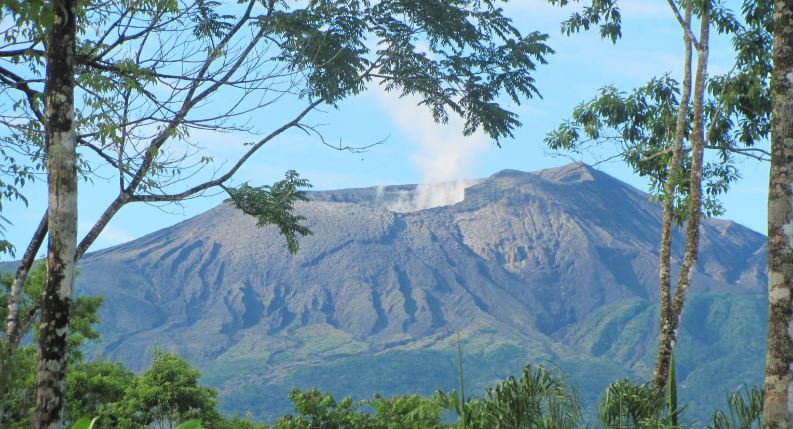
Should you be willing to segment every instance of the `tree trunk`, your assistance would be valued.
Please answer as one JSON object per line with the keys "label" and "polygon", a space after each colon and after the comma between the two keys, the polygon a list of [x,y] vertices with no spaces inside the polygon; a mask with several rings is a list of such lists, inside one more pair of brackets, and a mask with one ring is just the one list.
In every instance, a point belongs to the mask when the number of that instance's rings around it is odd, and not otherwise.
{"label": "tree trunk", "polygon": [[[684,44],[685,48],[684,63],[684,71],[673,145],[668,177],[664,187],[664,197],[659,266],[659,346],[654,370],[652,384],[659,389],[663,389],[667,379],[671,347],[667,347],[670,343],[670,338],[673,334],[670,323],[671,299],[671,283],[670,276],[671,254],[671,241],[674,213],[674,197],[679,178],[683,154],[683,143],[686,131],[688,107],[690,102],[692,78],[692,44],[688,31],[684,30]],[[692,9],[690,5],[686,7],[685,18],[685,27],[690,28]]]}
{"label": "tree trunk", "polygon": [[47,274],[42,297],[41,322],[39,337],[40,353],[37,374],[36,401],[32,422],[33,429],[59,429],[63,406],[67,343],[66,339],[72,290],[74,281],[77,215],[76,134],[73,127],[74,113],[74,59],[76,28],[76,0],[52,0],[53,24],[49,34],[47,52],[47,70],[45,87],[47,164],[49,197],[48,204],[48,214],[49,238],[47,260]]}
{"label": "tree trunk", "polygon": [[790,429],[793,425],[793,377],[791,370],[793,366],[793,319],[793,205],[793,130],[793,0],[776,0],[774,14],[774,38],[773,57],[774,67],[771,86],[772,98],[771,160],[768,201],[768,278],[769,282],[768,337],[764,384],[765,390],[764,429]]}
{"label": "tree trunk", "polygon": [[692,157],[689,186],[684,257],[676,284],[674,298],[671,303],[667,301],[666,318],[662,323],[659,335],[659,346],[652,384],[658,388],[664,388],[668,376],[669,360],[677,338],[677,333],[687,292],[698,256],[700,219],[701,212],[702,174],[705,142],[704,123],[704,97],[707,75],[707,69],[709,50],[709,5],[705,2],[702,12],[700,34],[697,49],[697,61],[696,78],[694,86],[692,136],[691,135]]}
{"label": "tree trunk", "polygon": [[704,123],[704,101],[707,78],[707,70],[709,51],[710,10],[707,2],[703,7],[699,46],[697,50],[698,57],[697,62],[696,79],[694,89],[692,131],[691,143],[692,149],[692,161],[689,181],[690,185],[689,189],[686,225],[686,243],[682,265],[678,277],[671,309],[671,314],[675,334],[672,338],[672,342],[676,341],[676,335],[691,279],[698,257],[702,199],[702,173],[704,169],[705,130]]}

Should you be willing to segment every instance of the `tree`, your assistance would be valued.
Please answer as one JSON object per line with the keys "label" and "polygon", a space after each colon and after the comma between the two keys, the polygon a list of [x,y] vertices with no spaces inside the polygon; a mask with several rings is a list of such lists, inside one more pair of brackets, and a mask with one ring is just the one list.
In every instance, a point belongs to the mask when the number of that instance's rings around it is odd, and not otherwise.
{"label": "tree", "polygon": [[[30,428],[31,411],[35,402],[36,364],[38,360],[38,351],[35,342],[22,347],[14,353],[0,352],[0,428]],[[83,356],[79,348],[88,341],[96,341],[100,335],[93,328],[98,322],[97,311],[102,302],[102,297],[81,296],[73,301],[67,336],[68,351],[67,358],[69,365],[81,363]],[[27,279],[20,298],[21,311],[25,314],[39,306],[46,277],[46,264],[40,263],[33,268]],[[0,278],[0,284],[4,287],[0,292],[0,317],[5,317],[8,292],[14,280],[12,276],[6,275]],[[34,318],[24,325],[21,336],[33,335],[35,339],[39,334],[32,328],[38,320]]]}
{"label": "tree", "polygon": [[191,419],[200,419],[207,427],[211,427],[222,419],[216,410],[215,398],[218,393],[213,389],[200,386],[199,381],[200,373],[177,355],[156,350],[149,368],[126,389],[123,399],[114,405],[114,421],[111,426],[125,429],[153,426],[159,429],[171,429],[180,422]]}
{"label": "tree", "polygon": [[38,359],[35,348],[29,347],[23,347],[12,355],[4,356],[9,360],[6,371],[2,374],[3,380],[1,397],[3,408],[0,417],[0,423],[4,428],[15,429],[28,429],[31,425],[31,411],[35,402],[36,363]]}
{"label": "tree", "polygon": [[91,416],[99,417],[96,428],[113,428],[116,419],[113,413],[117,404],[123,401],[127,392],[136,382],[136,375],[117,362],[106,361],[88,362],[79,361],[70,363],[66,378],[66,386],[64,416],[64,421],[68,423],[77,421],[80,417]]}
{"label": "tree", "polygon": [[39,358],[37,376],[36,401],[32,424],[35,429],[59,429],[64,397],[64,381],[66,366],[68,325],[75,271],[75,257],[77,242],[77,175],[76,136],[74,100],[74,58],[76,47],[77,25],[77,0],[52,0],[53,22],[49,32],[44,96],[45,114],[45,149],[47,156],[49,235],[47,254],[47,275],[42,295],[41,311],[42,315],[39,336]]}
{"label": "tree", "polygon": [[712,423],[706,427],[709,429],[729,429],[763,427],[762,422],[764,403],[764,397],[762,388],[756,386],[754,387],[743,387],[739,390],[733,393],[727,398],[728,412],[717,410],[712,414]]}
{"label": "tree", "polygon": [[562,376],[553,374],[545,368],[525,366],[519,378],[510,377],[486,389],[486,397],[482,403],[480,428],[530,428],[545,429],[556,428],[561,429],[581,427],[583,420],[581,413],[582,405],[577,393]]}
{"label": "tree", "polygon": [[793,299],[793,192],[790,187],[793,182],[793,25],[793,1],[789,0],[774,1],[773,73],[771,90],[773,101],[771,133],[771,160],[768,202],[768,261],[769,297],[768,336],[764,383],[765,393],[765,403],[763,415],[764,428],[777,429],[793,427],[793,369]]}
{"label": "tree", "polygon": [[[768,135],[770,107],[768,88],[770,65],[767,53],[772,29],[769,25],[770,10],[765,2],[743,2],[744,23],[739,21],[721,3],[709,1],[669,1],[669,6],[683,33],[684,66],[682,85],[667,75],[654,78],[646,85],[626,95],[612,86],[602,89],[597,97],[573,110],[572,119],[563,123],[545,139],[551,148],[581,152],[593,145],[616,142],[619,156],[640,175],[649,177],[652,192],[661,200],[663,209],[659,263],[659,345],[652,381],[655,388],[664,389],[668,376],[669,364],[698,252],[700,215],[718,215],[723,212],[717,197],[726,191],[739,174],[733,163],[734,153],[766,160],[766,151],[753,146]],[[737,54],[733,69],[724,75],[708,76],[707,69],[711,28],[732,35]],[[563,31],[571,33],[617,16],[616,1],[593,0],[583,14],[576,14],[563,24]],[[675,221],[678,225],[686,221],[684,255],[674,289],[671,280],[671,250],[672,232]],[[601,35],[615,41],[620,34],[618,23],[601,29]],[[718,155],[718,160],[706,162],[704,149],[713,149]],[[695,35],[692,29],[692,16],[699,20],[699,34]],[[696,67],[692,74],[692,49],[697,55]]]}
{"label": "tree", "polygon": [[[216,408],[214,390],[198,385],[198,372],[177,356],[157,351],[150,367],[140,377],[127,369],[121,363],[101,360],[86,363],[81,348],[87,341],[97,341],[100,335],[93,329],[98,322],[97,312],[103,298],[82,296],[73,300],[68,335],[68,366],[65,381],[64,422],[69,425],[86,416],[98,417],[94,427],[98,429],[124,427],[137,428],[145,422],[172,417],[180,422],[190,416],[201,417],[208,428],[229,429],[240,427],[264,428],[242,418],[222,419]],[[0,428],[25,429],[31,427],[31,411],[35,404],[35,393],[38,351],[34,342],[23,346],[11,355],[0,355],[12,359],[6,370],[0,373],[0,402],[3,406],[0,418]],[[40,299],[46,276],[46,264],[40,263],[33,268],[21,296],[23,311],[35,306]],[[5,274],[0,280],[4,288],[0,296],[0,304],[5,304],[13,278]],[[22,335],[38,335],[29,324]],[[0,307],[0,316],[4,316],[5,305]]]}
{"label": "tree", "polygon": [[374,427],[374,417],[361,411],[362,403],[353,401],[351,397],[347,396],[338,401],[329,394],[323,394],[315,389],[311,389],[305,392],[295,389],[288,396],[293,403],[297,415],[280,418],[275,422],[274,429],[304,429],[326,427],[349,428],[363,428]]}
{"label": "tree", "polygon": [[656,427],[666,427],[671,422],[663,414],[665,404],[663,395],[650,384],[633,384],[628,378],[610,383],[607,387],[598,405],[597,418],[603,428],[634,429]]}
{"label": "tree", "polygon": [[[502,12],[495,0],[347,1],[314,0],[296,5],[280,0],[247,0],[230,5],[210,0],[142,0],[122,2],[6,0],[0,7],[7,19],[16,24],[3,31],[7,44],[1,49],[0,86],[13,97],[15,111],[1,117],[5,133],[1,143],[27,156],[33,170],[45,160],[50,175],[70,169],[69,184],[76,173],[89,178],[99,166],[110,166],[118,179],[118,192],[74,250],[71,242],[73,214],[53,202],[27,247],[11,289],[4,342],[11,351],[18,345],[21,319],[17,303],[21,287],[48,230],[50,235],[51,282],[42,309],[42,352],[39,420],[54,427],[60,410],[65,351],[62,330],[68,314],[72,268],[121,207],[134,202],[165,203],[182,201],[218,188],[231,189],[232,178],[249,158],[265,145],[290,130],[302,130],[325,142],[315,126],[306,121],[322,106],[333,106],[376,83],[400,95],[417,95],[438,122],[446,122],[450,113],[463,117],[467,135],[481,129],[498,142],[521,124],[515,114],[500,106],[499,97],[505,94],[516,102],[539,95],[530,73],[553,51],[545,44],[547,36],[536,32],[523,35]],[[200,168],[212,163],[191,138],[191,131],[242,132],[250,138],[241,157],[208,173]],[[60,137],[73,137],[79,149],[75,158],[71,152],[61,161],[51,149]],[[274,213],[263,218],[286,232],[302,234],[299,224],[278,224],[300,219]],[[69,110],[69,97],[47,97],[55,91],[66,91],[73,82],[79,112],[73,117],[54,115]],[[59,85],[48,85],[42,95],[40,74],[44,68],[59,71]],[[264,202],[274,196],[252,186]],[[285,187],[294,189],[299,183],[287,177]],[[287,207],[283,204],[259,204],[266,207]],[[272,121],[253,121],[255,115]]]}
{"label": "tree", "polygon": [[[671,228],[673,207],[671,202],[665,204],[662,228],[661,257],[659,264],[659,297],[661,301],[659,312],[659,344],[652,382],[655,387],[664,388],[668,376],[670,363],[685,300],[698,254],[700,221],[702,201],[702,181],[705,141],[704,107],[705,89],[709,50],[710,13],[711,7],[710,0],[706,0],[700,7],[700,33],[698,42],[691,33],[691,22],[692,6],[686,5],[686,18],[680,23],[685,33],[684,40],[686,52],[686,72],[691,73],[691,56],[690,45],[694,43],[697,53],[697,62],[693,95],[693,113],[691,143],[691,161],[688,194],[688,209],[686,215],[686,231],[684,256],[675,289],[674,299],[670,299],[671,289],[669,274],[671,259]],[[670,191],[665,196],[671,201],[675,191],[682,151],[682,135],[685,113],[688,108],[688,94],[692,88],[683,87],[686,104],[680,103],[670,170],[671,180],[665,191]],[[684,83],[690,83],[690,76],[684,78]],[[679,18],[679,11],[672,5],[673,10]]]}

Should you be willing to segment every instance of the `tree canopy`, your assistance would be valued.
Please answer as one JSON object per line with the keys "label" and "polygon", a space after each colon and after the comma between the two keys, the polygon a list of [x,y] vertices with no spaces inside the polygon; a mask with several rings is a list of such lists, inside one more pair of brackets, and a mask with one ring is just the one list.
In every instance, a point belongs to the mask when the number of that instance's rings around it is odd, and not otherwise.
{"label": "tree canopy", "polygon": [[[0,88],[8,105],[0,106],[0,155],[19,154],[18,158],[5,157],[12,178],[4,198],[24,198],[24,182],[46,170],[51,205],[27,247],[9,293],[5,347],[15,349],[20,338],[19,297],[35,255],[49,232],[48,269],[42,312],[37,415],[46,427],[57,427],[62,400],[66,342],[62,334],[68,321],[74,265],[123,206],[132,202],[169,203],[196,197],[215,187],[227,191],[236,207],[258,217],[259,224],[275,223],[285,235],[290,250],[297,250],[296,236],[309,233],[298,217],[288,214],[304,183],[292,174],[271,187],[232,187],[233,176],[260,148],[293,128],[325,140],[309,119],[322,106],[339,107],[339,102],[377,84],[401,96],[416,96],[437,122],[446,122],[451,114],[463,117],[465,135],[481,129],[497,143],[520,125],[517,115],[499,104],[502,96],[517,102],[539,95],[531,74],[552,50],[546,45],[547,35],[536,32],[522,34],[494,0],[431,0],[418,2],[354,0],[346,2],[312,0],[302,4],[283,0],[245,0],[232,4],[209,0],[143,0],[120,2],[61,0],[28,2],[13,0],[0,4],[0,33],[5,43],[0,49]],[[91,180],[101,167],[110,167],[119,189],[87,234],[74,245],[77,220],[76,175]],[[192,134],[200,131],[244,133],[249,139],[241,156],[227,164],[204,169],[213,163]]]}

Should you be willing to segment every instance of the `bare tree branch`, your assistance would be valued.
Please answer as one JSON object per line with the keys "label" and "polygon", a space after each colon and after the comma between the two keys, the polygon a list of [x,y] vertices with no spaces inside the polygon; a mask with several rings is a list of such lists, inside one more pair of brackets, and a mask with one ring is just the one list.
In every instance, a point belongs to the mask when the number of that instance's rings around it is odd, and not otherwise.
{"label": "bare tree branch", "polygon": [[691,29],[690,23],[690,19],[685,19],[681,14],[677,6],[675,5],[674,0],[667,0],[668,3],[675,17],[688,38],[694,46],[697,51],[701,51],[702,47],[698,39],[694,34]]}
{"label": "bare tree branch", "polygon": [[8,297],[8,312],[5,331],[6,341],[14,346],[18,345],[22,335],[25,331],[21,326],[25,323],[20,323],[19,314],[19,303],[22,290],[28,274],[35,260],[36,254],[40,249],[48,230],[48,213],[46,210],[25,252],[19,263]]}

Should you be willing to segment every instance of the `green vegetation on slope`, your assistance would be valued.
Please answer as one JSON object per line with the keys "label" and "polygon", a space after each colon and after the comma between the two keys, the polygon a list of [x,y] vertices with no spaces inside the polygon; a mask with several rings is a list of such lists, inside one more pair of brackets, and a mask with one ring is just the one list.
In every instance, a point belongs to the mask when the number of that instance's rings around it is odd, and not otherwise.
{"label": "green vegetation on slope", "polygon": [[[377,353],[365,351],[365,345],[334,329],[315,327],[310,334],[300,330],[290,339],[296,346],[275,356],[247,351],[268,348],[239,345],[215,360],[199,363],[203,381],[219,389],[218,404],[225,412],[248,413],[263,421],[271,421],[289,411],[292,405],[286,397],[293,388],[315,388],[338,397],[348,395],[359,401],[378,393],[387,396],[413,393],[427,396],[437,389],[449,390],[456,385],[456,346],[452,336],[427,344],[412,343]],[[648,380],[652,369],[652,353],[641,353],[642,348],[655,348],[656,308],[651,301],[636,300],[614,308],[607,308],[589,316],[580,330],[568,333],[560,340],[571,345],[557,343],[550,348],[540,343],[521,342],[516,338],[499,337],[497,333],[482,327],[462,334],[467,392],[481,395],[486,387],[517,373],[528,363],[558,368],[577,386],[588,413],[593,416],[599,396],[611,381],[627,377],[633,381]],[[702,422],[710,418],[711,411],[723,402],[723,398],[743,386],[759,384],[762,371],[763,336],[755,335],[765,327],[765,297],[761,295],[695,295],[691,298],[684,314],[677,359],[677,373],[681,402],[689,404],[686,413],[687,420]],[[293,363],[287,370],[271,364],[282,361]]]}
{"label": "green vegetation on slope", "polygon": [[[577,389],[571,386],[571,379],[586,379],[583,391],[606,391],[599,399],[598,418],[604,428],[675,428],[661,398],[650,387],[624,380],[608,384],[620,367],[595,359],[562,359],[556,369],[547,370],[542,366],[526,366],[516,377],[503,375],[504,370],[531,360],[524,349],[506,343],[465,353],[462,362],[468,389],[479,393],[464,398],[454,389],[458,362],[454,353],[438,350],[408,350],[349,357],[327,367],[303,367],[276,384],[250,384],[238,386],[226,396],[239,398],[235,404],[219,404],[228,408],[256,407],[263,403],[285,403],[277,413],[272,407],[270,413],[226,418],[218,411],[217,390],[199,385],[200,373],[177,355],[155,351],[151,365],[139,376],[119,364],[107,361],[85,362],[80,354],[74,354],[67,375],[66,422],[89,423],[83,416],[96,416],[95,429],[111,428],[130,429],[170,427],[187,419],[198,419],[206,429],[292,429],[501,428],[549,429],[591,427],[593,412],[583,407]],[[9,428],[29,428],[29,411],[32,405],[32,388],[36,350],[28,345],[13,357],[18,365],[8,393],[13,402],[0,424]],[[759,423],[762,396],[757,389],[731,396],[728,401],[730,411],[709,414],[709,429],[751,428]],[[96,306],[81,309],[86,325],[81,328],[88,333],[95,322]],[[205,379],[220,381],[223,367],[209,367]],[[371,390],[390,391],[404,389],[401,394],[389,397],[367,394]],[[272,427],[252,421],[250,417],[263,418],[274,422]],[[420,369],[434,375],[422,378]],[[477,339],[469,337],[467,343],[477,345]],[[292,389],[286,396],[279,390]],[[306,386],[301,390],[292,386]]]}

